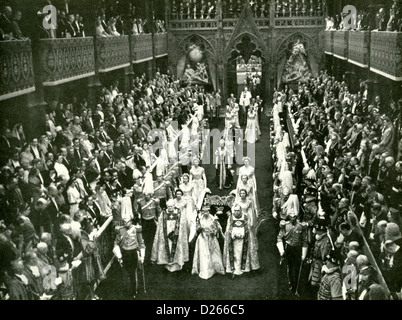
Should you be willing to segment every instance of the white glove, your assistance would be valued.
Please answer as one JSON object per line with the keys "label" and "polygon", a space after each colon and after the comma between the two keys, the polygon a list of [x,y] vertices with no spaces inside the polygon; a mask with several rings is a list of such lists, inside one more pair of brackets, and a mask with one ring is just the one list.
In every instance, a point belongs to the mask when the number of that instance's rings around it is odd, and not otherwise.
{"label": "white glove", "polygon": [[284,251],[283,241],[282,243],[281,241],[276,244],[279,251],[281,257],[283,256],[285,252]]}
{"label": "white glove", "polygon": [[302,256],[301,258],[303,262],[306,258],[307,254],[307,252],[308,248],[306,247],[302,247]]}

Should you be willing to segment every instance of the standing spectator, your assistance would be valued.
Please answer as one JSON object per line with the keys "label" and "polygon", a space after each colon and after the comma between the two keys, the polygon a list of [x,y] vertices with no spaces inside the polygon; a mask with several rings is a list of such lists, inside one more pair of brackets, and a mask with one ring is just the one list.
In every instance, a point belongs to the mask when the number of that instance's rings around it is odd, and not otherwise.
{"label": "standing spectator", "polygon": [[23,34],[20,28],[19,23],[21,19],[22,15],[21,11],[17,10],[19,11],[15,11],[14,14],[13,19],[11,23],[12,32],[14,37],[19,40],[23,40],[27,39]]}
{"label": "standing spectator", "polygon": [[318,297],[318,300],[342,300],[342,280],[340,268],[340,259],[338,255],[335,251],[331,251],[329,255],[326,258],[326,262],[324,270],[324,274],[322,278],[320,286],[317,297]]}

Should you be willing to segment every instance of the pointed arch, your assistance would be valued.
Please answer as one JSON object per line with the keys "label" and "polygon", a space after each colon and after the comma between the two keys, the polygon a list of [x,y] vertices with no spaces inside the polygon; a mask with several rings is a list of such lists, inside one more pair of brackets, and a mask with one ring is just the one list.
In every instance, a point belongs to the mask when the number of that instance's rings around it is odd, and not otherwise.
{"label": "pointed arch", "polygon": [[290,44],[294,43],[297,39],[301,39],[301,41],[305,46],[306,51],[308,55],[313,55],[317,60],[321,60],[321,51],[318,43],[308,35],[299,31],[289,34],[285,39],[281,40],[275,55],[276,60],[279,61],[285,57],[287,53]]}
{"label": "pointed arch", "polygon": [[207,58],[211,59],[215,62],[216,54],[215,49],[209,41],[204,37],[198,34],[193,33],[187,36],[180,41],[178,47],[178,51],[181,52],[179,55],[180,56],[186,52],[186,47],[190,44],[194,43],[200,45],[204,46],[204,51],[207,55]]}

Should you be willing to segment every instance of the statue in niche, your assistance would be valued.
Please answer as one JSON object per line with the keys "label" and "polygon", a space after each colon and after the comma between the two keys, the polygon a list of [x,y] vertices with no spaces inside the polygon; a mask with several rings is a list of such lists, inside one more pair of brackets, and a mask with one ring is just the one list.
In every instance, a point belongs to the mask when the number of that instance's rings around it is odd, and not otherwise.
{"label": "statue in niche", "polygon": [[183,76],[182,74],[181,80],[186,83],[190,83],[209,84],[209,77],[206,63],[206,59],[204,57],[204,52],[201,46],[195,43],[192,43],[187,46],[186,53],[187,51],[187,55],[182,58],[179,64],[183,63],[182,71],[184,69]]}
{"label": "statue in niche", "polygon": [[303,43],[300,42],[300,38],[293,46],[292,53],[288,60],[285,64],[284,68],[284,72],[282,78],[282,82],[287,83],[297,81],[303,82],[307,80],[311,77],[311,73],[308,66],[307,61],[307,54],[304,47]]}

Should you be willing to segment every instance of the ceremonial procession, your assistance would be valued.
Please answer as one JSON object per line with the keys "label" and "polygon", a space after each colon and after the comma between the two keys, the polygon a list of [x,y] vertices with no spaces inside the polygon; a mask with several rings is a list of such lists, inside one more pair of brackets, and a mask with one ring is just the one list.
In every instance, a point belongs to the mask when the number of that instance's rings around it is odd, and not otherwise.
{"label": "ceremonial procession", "polygon": [[[0,52],[3,63],[0,98],[0,300],[402,300],[402,138],[401,66],[382,71],[375,54],[377,33],[391,41],[400,34],[400,1],[388,1],[384,6],[395,15],[391,29],[381,30],[382,17],[371,0],[371,15],[363,28],[363,1],[355,0],[361,23],[350,28],[344,23],[325,30],[324,17],[341,13],[343,2],[262,0],[250,1],[142,0],[49,0],[26,9],[20,0],[10,0],[2,7]],[[351,46],[351,38],[365,41],[371,37],[372,68],[365,69]],[[352,62],[336,60],[347,53]],[[345,40],[345,51],[335,46]]]}

